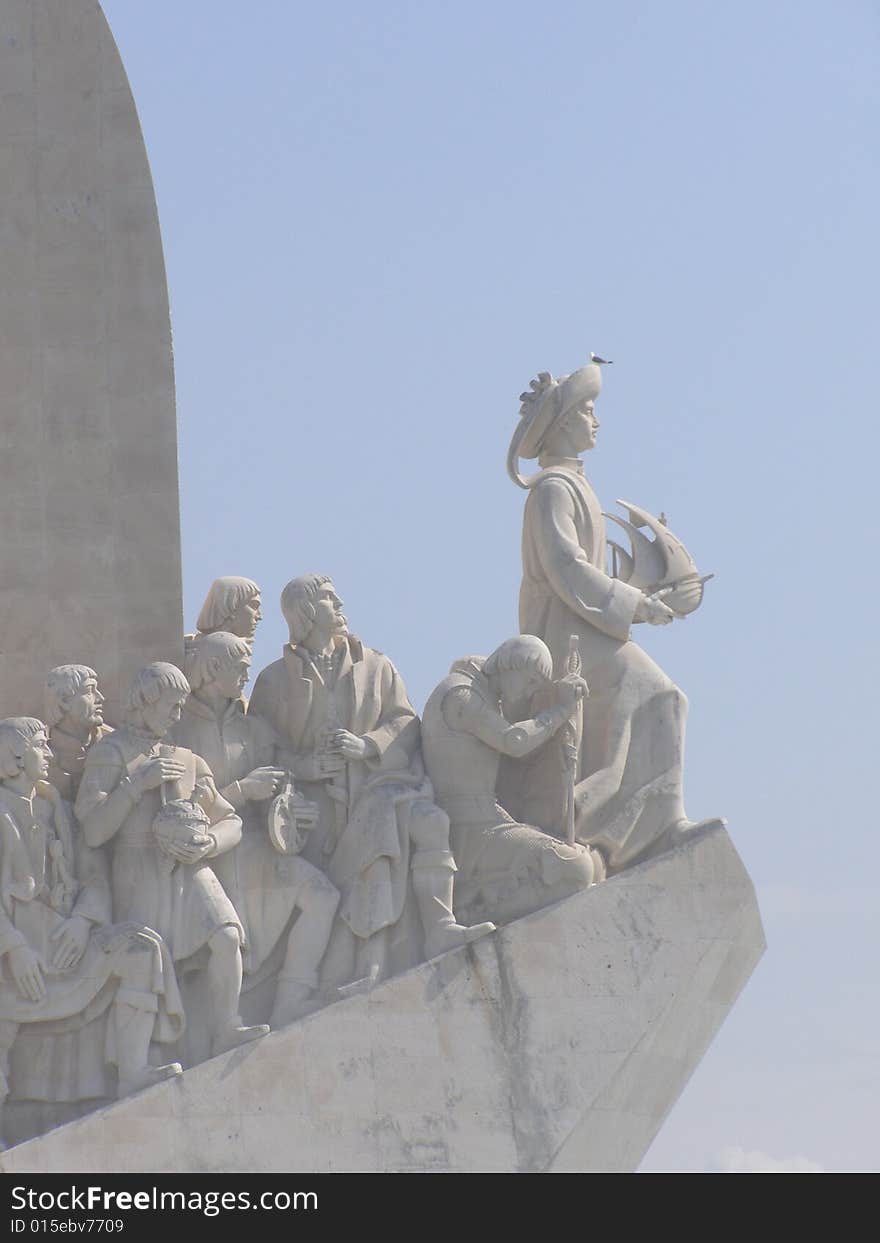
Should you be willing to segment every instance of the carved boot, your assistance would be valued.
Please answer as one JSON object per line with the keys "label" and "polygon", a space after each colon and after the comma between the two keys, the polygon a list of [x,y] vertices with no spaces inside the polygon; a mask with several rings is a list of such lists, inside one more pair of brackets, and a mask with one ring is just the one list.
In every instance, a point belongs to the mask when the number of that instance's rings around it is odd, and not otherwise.
{"label": "carved boot", "polygon": [[270,1028],[274,1030],[291,1023],[320,1008],[323,1003],[320,998],[313,996],[316,985],[316,980],[306,980],[283,976],[278,979],[273,1009],[270,1018]]}
{"label": "carved boot", "polygon": [[149,1048],[155,1021],[155,1010],[135,1005],[116,999],[116,1015],[118,1082],[117,1096],[121,1098],[153,1085],[182,1074],[182,1066],[178,1061],[156,1067],[148,1064]]}
{"label": "carved boot", "polygon": [[468,927],[457,923],[453,910],[453,893],[455,866],[453,855],[447,850],[422,851],[414,853],[412,864],[412,882],[425,935],[426,958],[431,958],[472,941],[495,930],[495,924],[487,922]]}

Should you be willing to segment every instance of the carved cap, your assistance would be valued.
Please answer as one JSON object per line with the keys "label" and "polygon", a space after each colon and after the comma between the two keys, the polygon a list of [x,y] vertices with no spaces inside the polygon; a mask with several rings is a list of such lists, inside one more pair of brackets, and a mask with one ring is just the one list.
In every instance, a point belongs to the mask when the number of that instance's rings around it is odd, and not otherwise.
{"label": "carved cap", "polygon": [[574,407],[587,400],[596,400],[602,385],[600,361],[592,361],[585,366],[556,381],[549,372],[539,373],[538,377],[530,382],[530,390],[521,394],[520,420],[515,430],[508,450],[507,467],[511,479],[521,487],[528,488],[533,481],[524,480],[519,473],[517,464],[520,458],[533,459],[539,455],[546,437],[551,428]]}
{"label": "carved cap", "polygon": [[543,440],[551,427],[574,407],[587,400],[595,400],[601,390],[602,382],[600,365],[591,363],[556,381],[549,377],[549,383],[530,394],[522,394],[521,418],[529,420],[519,444],[519,456],[523,458],[536,458],[540,452]]}

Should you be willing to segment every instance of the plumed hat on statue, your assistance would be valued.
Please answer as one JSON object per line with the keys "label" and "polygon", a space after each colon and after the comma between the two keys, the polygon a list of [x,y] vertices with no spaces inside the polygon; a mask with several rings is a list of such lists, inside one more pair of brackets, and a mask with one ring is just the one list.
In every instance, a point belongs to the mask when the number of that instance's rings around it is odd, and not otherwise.
{"label": "plumed hat on statue", "polygon": [[601,366],[608,362],[591,353],[591,363],[566,376],[555,380],[549,372],[541,372],[530,384],[530,390],[521,394],[520,418],[510,443],[507,459],[507,467],[510,478],[520,487],[529,488],[538,476],[526,480],[519,474],[518,465],[519,458],[532,459],[538,457],[547,434],[570,410],[588,400],[592,401],[599,395],[602,385]]}

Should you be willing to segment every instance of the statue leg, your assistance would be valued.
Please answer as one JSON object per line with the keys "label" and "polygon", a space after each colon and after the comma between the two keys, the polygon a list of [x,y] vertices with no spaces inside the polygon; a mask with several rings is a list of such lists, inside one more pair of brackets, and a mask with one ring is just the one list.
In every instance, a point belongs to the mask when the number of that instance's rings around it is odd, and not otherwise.
{"label": "statue leg", "polygon": [[244,1026],[238,1011],[242,974],[241,940],[238,929],[231,925],[225,925],[213,933],[208,943],[210,955],[207,971],[209,990],[214,1006],[214,1022],[212,1040],[212,1057],[266,1035],[270,1028],[266,1025]]}
{"label": "statue leg", "polygon": [[174,1062],[157,1067],[149,1066],[149,1051],[158,1010],[158,1000],[152,986],[160,960],[160,949],[154,942],[137,936],[130,942],[120,960],[116,973],[120,986],[114,998],[113,1016],[116,1038],[116,1059],[119,1073],[118,1096],[122,1097],[182,1073],[181,1063]]}
{"label": "statue leg", "polygon": [[425,936],[425,955],[429,958],[458,947],[495,930],[495,924],[487,922],[468,927],[457,923],[453,909],[453,894],[456,866],[449,844],[449,818],[440,808],[426,800],[418,800],[411,809],[410,835],[414,848],[412,859],[412,883]]}
{"label": "statue leg", "polygon": [[299,915],[288,935],[286,956],[280,972],[270,1024],[273,1029],[294,1021],[320,1006],[320,1001],[311,997],[318,984],[318,969],[327,947],[340,896],[339,892],[324,874],[304,859],[298,857],[293,861],[300,881],[296,898]]}

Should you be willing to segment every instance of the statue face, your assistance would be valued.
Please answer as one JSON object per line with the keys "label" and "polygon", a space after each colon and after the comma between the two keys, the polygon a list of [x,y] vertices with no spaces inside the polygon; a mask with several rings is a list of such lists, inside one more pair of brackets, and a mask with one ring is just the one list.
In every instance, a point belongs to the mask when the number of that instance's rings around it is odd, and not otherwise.
{"label": "statue face", "polygon": [[248,655],[240,658],[231,658],[223,661],[215,678],[215,684],[217,689],[221,694],[230,699],[237,699],[242,693],[249,679],[250,673],[251,659]]}
{"label": "statue face", "polygon": [[26,777],[31,781],[35,783],[48,777],[50,759],[52,754],[46,733],[41,730],[30,740],[22,755],[22,769]]}
{"label": "statue face", "polygon": [[505,671],[498,675],[501,709],[503,715],[511,722],[523,718],[523,712],[527,710],[532,697],[539,691],[547,688],[547,682],[541,674],[533,669],[526,668],[517,670]]}
{"label": "statue face", "polygon": [[144,727],[153,737],[160,738],[166,734],[173,724],[180,719],[183,704],[187,696],[172,688],[163,691],[158,701],[154,704],[148,705],[142,710],[141,717]]}
{"label": "statue face", "polygon": [[96,680],[88,679],[78,693],[65,702],[65,715],[71,722],[97,728],[103,724],[102,706],[104,702],[104,696],[100,693]]}
{"label": "statue face", "polygon": [[242,602],[229,618],[228,624],[222,628],[239,637],[250,640],[254,637],[258,623],[262,620],[261,605],[261,597],[258,595],[252,599]]}
{"label": "statue face", "polygon": [[595,411],[593,400],[589,399],[582,402],[567,413],[563,421],[564,429],[577,452],[583,452],[595,448],[597,433],[600,423]]}
{"label": "statue face", "polygon": [[314,602],[315,613],[314,628],[320,632],[330,635],[338,633],[345,633],[347,626],[347,620],[342,611],[343,602],[338,595],[332,581],[328,581],[321,586],[317,598]]}

